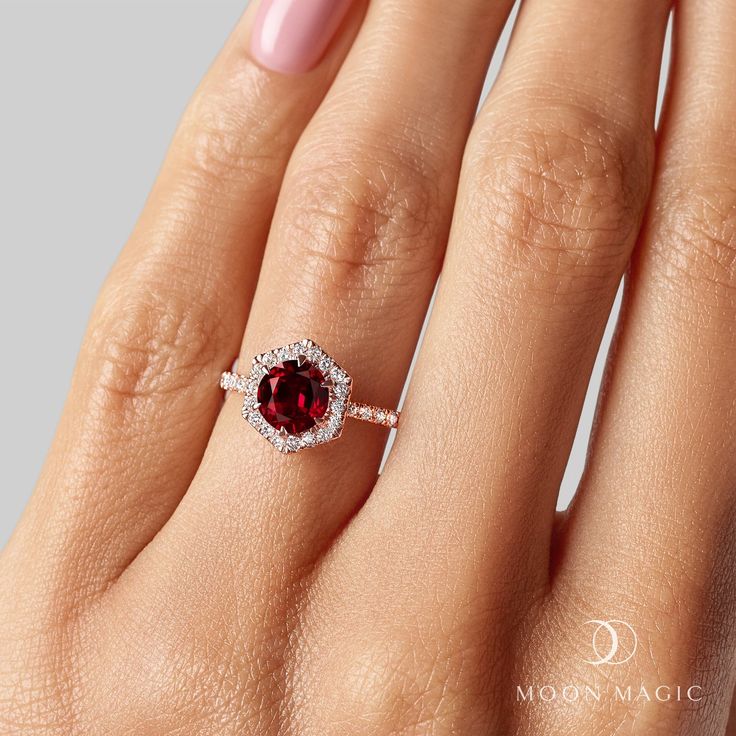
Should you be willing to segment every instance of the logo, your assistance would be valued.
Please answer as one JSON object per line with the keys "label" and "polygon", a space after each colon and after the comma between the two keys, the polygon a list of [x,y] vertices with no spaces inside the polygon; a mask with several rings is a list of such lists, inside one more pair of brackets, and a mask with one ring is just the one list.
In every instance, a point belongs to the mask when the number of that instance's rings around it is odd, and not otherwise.
{"label": "logo", "polygon": [[618,665],[628,662],[635,654],[638,644],[637,636],[633,628],[627,623],[621,620],[612,619],[607,621],[601,620],[588,620],[585,625],[591,625],[595,627],[592,632],[591,645],[595,658],[583,660],[588,664],[599,666],[607,664]]}
{"label": "logo", "polygon": [[[608,700],[631,704],[642,704],[652,702],[700,702],[705,696],[703,687],[697,684],[684,685],[679,683],[637,681],[633,683],[616,682],[616,677],[601,676],[585,682],[571,680],[559,682],[525,682],[516,684],[516,702],[521,703],[543,703],[560,702],[564,704],[584,702],[593,704]],[[593,619],[583,623],[580,628],[589,627],[589,641],[593,656],[583,661],[596,667],[625,664],[633,658],[638,648],[638,637],[631,625],[621,619]]]}

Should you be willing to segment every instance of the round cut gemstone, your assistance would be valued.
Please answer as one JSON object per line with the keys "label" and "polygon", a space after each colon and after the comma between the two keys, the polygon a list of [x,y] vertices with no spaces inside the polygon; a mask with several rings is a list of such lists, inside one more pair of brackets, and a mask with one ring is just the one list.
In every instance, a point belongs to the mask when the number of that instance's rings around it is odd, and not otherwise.
{"label": "round cut gemstone", "polygon": [[277,364],[261,379],[257,393],[260,413],[269,424],[278,430],[283,429],[290,434],[298,434],[311,428],[327,411],[329,399],[329,390],[324,384],[324,375],[316,366],[307,360],[303,360],[301,364],[296,360],[286,360]]}

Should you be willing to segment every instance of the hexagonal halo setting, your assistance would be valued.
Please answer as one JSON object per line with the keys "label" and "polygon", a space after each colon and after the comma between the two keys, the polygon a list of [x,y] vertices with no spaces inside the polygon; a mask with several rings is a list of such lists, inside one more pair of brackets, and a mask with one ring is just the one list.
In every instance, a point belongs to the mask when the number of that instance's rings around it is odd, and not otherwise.
{"label": "hexagonal halo setting", "polygon": [[[335,360],[311,340],[306,339],[255,356],[250,372],[245,379],[244,385],[240,385],[235,388],[245,394],[241,412],[244,419],[278,450],[283,453],[292,453],[332,441],[340,437],[347,413],[352,387],[352,378]],[[276,365],[284,361],[305,359],[315,365],[324,376],[329,393],[327,410],[314,426],[298,434],[290,434],[284,429],[278,430],[269,424],[258,409],[258,387],[264,376]]]}

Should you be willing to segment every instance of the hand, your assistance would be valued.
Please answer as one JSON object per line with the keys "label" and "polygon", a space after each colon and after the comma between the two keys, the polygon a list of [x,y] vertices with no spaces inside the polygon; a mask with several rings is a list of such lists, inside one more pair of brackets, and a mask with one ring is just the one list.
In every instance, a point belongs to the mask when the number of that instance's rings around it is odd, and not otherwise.
{"label": "hand", "polygon": [[[669,9],[667,0],[525,0],[500,78],[473,123],[487,62],[510,9],[510,0],[373,0],[368,8],[359,0],[266,0],[248,10],[193,99],[135,231],[103,289],[83,346],[63,419],[34,496],[0,561],[0,732],[9,734],[426,735],[724,736],[736,673],[736,58],[736,6],[728,0],[681,0],[676,17],[677,47],[669,97],[656,143],[653,128],[660,58]],[[441,283],[390,458],[377,478],[387,430],[351,421],[339,441],[292,455],[280,454],[243,421],[237,396],[222,401],[218,378],[239,352],[242,364],[266,349],[312,336],[352,373],[355,400],[396,406],[440,268]],[[571,511],[556,518],[555,502],[596,351],[621,276],[628,267],[628,289],[586,470]]]}

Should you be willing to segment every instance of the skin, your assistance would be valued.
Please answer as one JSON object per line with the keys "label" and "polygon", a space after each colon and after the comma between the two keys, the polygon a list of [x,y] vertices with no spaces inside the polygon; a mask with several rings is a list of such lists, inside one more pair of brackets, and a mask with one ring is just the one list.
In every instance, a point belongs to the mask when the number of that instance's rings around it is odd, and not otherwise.
{"label": "skin", "polygon": [[[0,561],[0,731],[25,734],[494,735],[720,736],[736,733],[731,703],[736,677],[736,219],[736,6],[729,0],[681,0],[675,14],[676,49],[666,107],[655,136],[654,115],[661,49],[670,6],[665,0],[525,0],[499,80],[474,120],[486,64],[511,6],[504,0],[376,0],[355,4],[318,68],[298,77],[269,72],[251,61],[246,47],[255,10],[249,8],[193,98],[135,230],[103,288],[82,349],[66,409],[35,494]],[[440,268],[441,283],[391,456],[378,478],[385,431],[352,421],[338,443],[283,457],[243,422],[237,397],[222,401],[217,378],[232,362],[309,335],[353,374],[357,400],[396,405]],[[557,517],[555,502],[596,351],[619,281],[626,271],[625,301],[584,476],[571,510]],[[698,702],[517,701],[517,683],[590,686],[699,685]],[[591,619],[627,621],[639,637],[636,655],[620,666],[591,666]]]}

